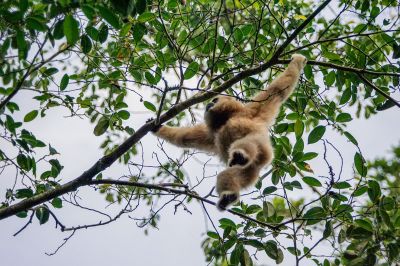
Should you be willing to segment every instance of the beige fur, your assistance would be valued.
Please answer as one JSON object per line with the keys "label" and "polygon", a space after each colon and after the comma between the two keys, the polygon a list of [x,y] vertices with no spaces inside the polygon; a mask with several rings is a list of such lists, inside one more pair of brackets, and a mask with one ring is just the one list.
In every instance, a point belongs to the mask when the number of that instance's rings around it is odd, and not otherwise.
{"label": "beige fur", "polygon": [[205,123],[189,127],[183,127],[179,128],[166,126],[161,126],[155,134],[171,143],[181,147],[194,148],[216,153],[228,166],[225,170],[218,174],[216,189],[220,196],[217,207],[221,210],[238,201],[240,190],[250,186],[256,182],[260,171],[265,165],[270,164],[273,158],[273,151],[267,129],[273,122],[283,102],[290,96],[298,82],[300,74],[306,63],[306,58],[296,53],[285,71],[274,80],[267,88],[256,95],[251,102],[245,105],[228,96],[219,96],[206,106]]}

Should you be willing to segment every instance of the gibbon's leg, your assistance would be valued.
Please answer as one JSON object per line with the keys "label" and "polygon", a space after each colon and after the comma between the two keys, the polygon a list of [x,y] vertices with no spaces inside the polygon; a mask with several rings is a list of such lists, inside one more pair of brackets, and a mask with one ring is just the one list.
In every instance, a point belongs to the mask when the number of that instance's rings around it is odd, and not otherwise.
{"label": "gibbon's leg", "polygon": [[250,185],[254,183],[257,179],[259,175],[260,167],[248,167],[244,168],[238,165],[236,165],[226,169],[218,174],[217,178],[217,182],[216,189],[220,197],[216,207],[221,211],[226,209],[230,205],[234,204],[239,200],[240,194],[241,189]]}
{"label": "gibbon's leg", "polygon": [[285,71],[278,76],[267,88],[256,95],[252,100],[253,101],[249,103],[245,106],[250,110],[253,115],[262,119],[268,123],[271,123],[275,118],[279,111],[279,109],[283,102],[290,96],[298,82],[300,74],[306,63],[307,59],[302,55],[298,54],[294,54],[291,61]]}
{"label": "gibbon's leg", "polygon": [[223,210],[230,205],[233,204],[239,200],[239,194],[241,189],[248,187],[256,182],[259,176],[259,172],[262,168],[264,166],[272,161],[273,155],[273,151],[268,136],[261,134],[256,134],[254,135],[250,135],[236,141],[232,144],[229,150],[229,158],[228,163],[229,167],[220,173],[217,178],[217,186],[216,184],[217,191],[220,196],[217,206],[219,210]]}
{"label": "gibbon's leg", "polygon": [[191,127],[176,127],[162,126],[153,133],[160,138],[164,139],[169,142],[177,146],[187,148],[195,148],[211,152],[215,152],[215,147],[213,137],[205,124],[201,124]]}

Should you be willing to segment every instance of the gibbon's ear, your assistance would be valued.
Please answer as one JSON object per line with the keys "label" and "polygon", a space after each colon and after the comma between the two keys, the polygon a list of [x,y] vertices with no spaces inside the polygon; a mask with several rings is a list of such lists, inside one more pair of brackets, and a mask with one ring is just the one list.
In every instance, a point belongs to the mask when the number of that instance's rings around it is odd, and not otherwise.
{"label": "gibbon's ear", "polygon": [[225,191],[220,194],[220,198],[218,202],[217,201],[217,206],[218,210],[222,211],[226,210],[227,207],[239,201],[239,193],[237,192],[229,191]]}
{"label": "gibbon's ear", "polygon": [[[163,125],[164,124],[160,124],[155,126],[151,129],[151,132],[156,133]],[[154,120],[153,118],[149,118],[146,122],[147,123],[153,122]]]}

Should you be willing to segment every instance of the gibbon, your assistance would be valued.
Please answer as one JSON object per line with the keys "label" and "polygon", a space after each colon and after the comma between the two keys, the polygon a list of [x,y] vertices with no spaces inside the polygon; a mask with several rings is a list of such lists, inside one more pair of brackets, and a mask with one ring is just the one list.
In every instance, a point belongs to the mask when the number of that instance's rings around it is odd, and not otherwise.
{"label": "gibbon", "polygon": [[227,168],[217,175],[216,190],[220,197],[217,206],[219,210],[224,210],[230,205],[236,203],[239,199],[240,190],[254,184],[258,179],[260,170],[265,166],[271,163],[274,155],[267,129],[271,126],[283,102],[290,96],[298,82],[301,72],[307,61],[303,55],[294,54],[291,61],[285,71],[278,76],[267,88],[259,93],[248,103],[244,104],[229,96],[218,96],[206,105],[204,118],[206,122],[190,127],[171,127],[163,125],[159,125],[152,130],[155,135],[177,146],[187,148],[194,148],[217,154],[223,162],[227,163]]}

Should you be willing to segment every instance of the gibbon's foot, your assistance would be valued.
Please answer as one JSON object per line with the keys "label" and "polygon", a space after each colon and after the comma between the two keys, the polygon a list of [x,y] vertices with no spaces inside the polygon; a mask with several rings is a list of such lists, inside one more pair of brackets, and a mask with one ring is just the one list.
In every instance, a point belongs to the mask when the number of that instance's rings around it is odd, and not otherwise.
{"label": "gibbon's foot", "polygon": [[231,191],[226,191],[221,193],[220,198],[217,204],[217,208],[221,211],[222,211],[226,210],[227,206],[228,206],[235,203],[239,200],[239,194]]}
{"label": "gibbon's foot", "polygon": [[241,152],[237,151],[235,153],[234,151],[231,161],[229,163],[229,167],[231,167],[235,165],[242,165],[242,166],[247,164],[248,162],[248,160]]}
{"label": "gibbon's foot", "polygon": [[[164,125],[160,124],[158,125],[157,125],[152,129],[151,130],[154,134],[156,132]],[[148,123],[154,121],[154,119],[152,118],[149,119],[145,122]]]}

